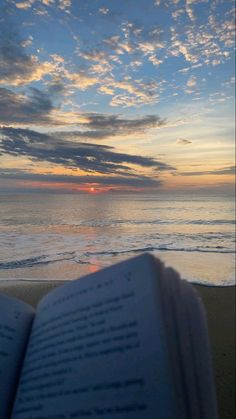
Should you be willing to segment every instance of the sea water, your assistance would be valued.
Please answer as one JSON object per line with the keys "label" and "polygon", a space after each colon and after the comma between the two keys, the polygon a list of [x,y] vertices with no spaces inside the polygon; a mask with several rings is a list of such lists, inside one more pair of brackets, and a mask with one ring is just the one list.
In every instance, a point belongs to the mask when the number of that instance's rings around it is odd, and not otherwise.
{"label": "sea water", "polygon": [[166,265],[175,267],[187,281],[217,285],[229,285],[234,283],[234,258],[235,246],[234,223],[234,197],[189,195],[157,194],[47,194],[36,194],[0,195],[0,242],[1,246],[0,269],[0,279],[64,280],[77,278],[122,260],[144,252],[149,252],[161,258]]}

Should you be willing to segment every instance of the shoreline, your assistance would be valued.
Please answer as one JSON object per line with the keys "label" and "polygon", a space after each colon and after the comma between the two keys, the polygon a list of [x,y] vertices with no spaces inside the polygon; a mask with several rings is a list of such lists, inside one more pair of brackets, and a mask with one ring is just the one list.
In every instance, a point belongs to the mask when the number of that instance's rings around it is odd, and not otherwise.
{"label": "shoreline", "polygon": [[[59,279],[47,278],[43,279],[33,278],[0,278],[0,289],[1,289],[3,285],[3,288],[10,286],[8,285],[12,285],[16,287],[22,283],[26,283],[29,285],[33,285],[39,283],[43,283],[47,284],[50,283],[53,287],[54,288],[53,284],[61,284],[61,285],[68,282],[78,280],[82,278],[82,276],[80,277],[66,280],[64,279]],[[232,283],[227,283],[217,284],[201,282],[193,282],[189,280],[182,278],[184,280],[188,282],[193,286],[199,288],[197,287],[216,288],[233,288],[236,286],[236,282]],[[90,274],[90,273],[87,273],[89,274],[83,276],[91,275]]]}
{"label": "shoreline", "polygon": [[[232,419],[235,415],[235,285],[220,286],[200,284],[192,284],[199,294],[203,302],[207,314],[209,335],[217,394],[219,414],[219,419]],[[0,292],[22,300],[35,307],[40,299],[46,294],[51,291],[57,286],[63,285],[67,281],[61,280],[54,281],[52,280],[20,280],[0,280]]]}
{"label": "shoreline", "polygon": [[[102,255],[88,254],[85,258],[78,248],[78,253],[74,254],[67,259],[66,255],[61,255],[62,259],[58,258],[57,254],[51,257],[47,256],[46,263],[35,263],[28,265],[23,262],[29,260],[26,258],[17,260],[14,266],[14,261],[7,263],[8,269],[4,268],[1,264],[0,275],[0,281],[24,280],[31,281],[65,281],[78,279],[87,275],[121,262],[125,259],[135,257],[138,253],[135,251],[128,251],[118,254],[102,252]],[[235,266],[233,254],[229,253],[191,252],[173,250],[169,251],[154,251],[149,253],[158,258],[163,262],[166,267],[170,266],[178,272],[182,278],[193,284],[199,284],[219,286],[228,286],[235,285]]]}

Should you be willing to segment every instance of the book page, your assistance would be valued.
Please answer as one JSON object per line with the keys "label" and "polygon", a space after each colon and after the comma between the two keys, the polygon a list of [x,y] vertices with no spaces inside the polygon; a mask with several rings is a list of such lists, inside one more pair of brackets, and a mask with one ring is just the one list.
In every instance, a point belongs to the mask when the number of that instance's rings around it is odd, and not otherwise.
{"label": "book page", "polygon": [[25,360],[12,417],[14,419],[56,419],[78,418],[137,419],[176,418],[174,393],[167,355],[164,332],[161,315],[155,266],[152,256],[144,255],[68,284],[52,292],[40,303],[34,324]]}
{"label": "book page", "polygon": [[9,419],[13,404],[17,384],[19,380],[19,375],[25,353],[28,338],[34,314],[33,308],[20,301],[1,294],[0,297],[0,419]]}

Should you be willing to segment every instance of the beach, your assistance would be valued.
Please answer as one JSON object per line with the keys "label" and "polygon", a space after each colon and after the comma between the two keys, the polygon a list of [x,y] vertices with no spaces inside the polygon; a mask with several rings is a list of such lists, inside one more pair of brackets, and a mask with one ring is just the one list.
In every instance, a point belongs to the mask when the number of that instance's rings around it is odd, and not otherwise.
{"label": "beach", "polygon": [[[212,352],[213,364],[216,383],[218,404],[219,408],[219,419],[231,419],[235,417],[235,398],[234,394],[235,388],[235,325],[234,321],[235,315],[235,286],[221,287],[216,286],[194,285],[202,299],[207,313],[209,330],[210,341]],[[0,292],[20,299],[36,307],[39,300],[46,294],[65,281],[19,281],[15,280],[7,281],[0,281],[0,282]]]}

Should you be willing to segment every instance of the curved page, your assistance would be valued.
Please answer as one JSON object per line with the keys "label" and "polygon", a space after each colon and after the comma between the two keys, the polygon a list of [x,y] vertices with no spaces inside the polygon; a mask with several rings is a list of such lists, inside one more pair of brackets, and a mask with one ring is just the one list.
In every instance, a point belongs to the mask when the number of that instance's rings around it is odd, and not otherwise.
{"label": "curved page", "polygon": [[137,419],[149,418],[170,419],[176,418],[175,397],[165,342],[160,301],[157,284],[157,274],[153,258],[147,254],[62,286],[52,292],[41,301],[34,324],[12,417],[14,419],[78,418]]}
{"label": "curved page", "polygon": [[32,307],[16,299],[4,295],[0,295],[0,419],[9,419],[15,394],[21,368],[25,353],[28,338],[31,328],[32,321],[34,316],[34,311]]}

